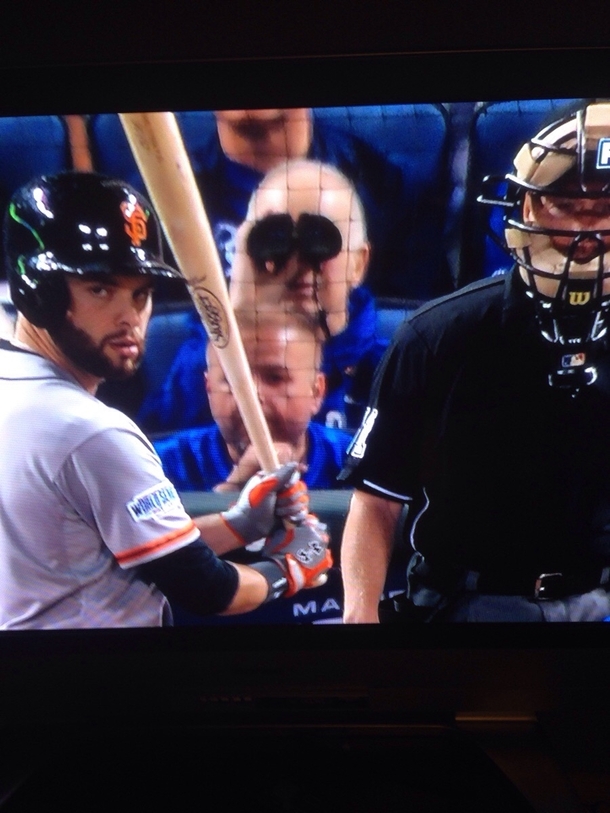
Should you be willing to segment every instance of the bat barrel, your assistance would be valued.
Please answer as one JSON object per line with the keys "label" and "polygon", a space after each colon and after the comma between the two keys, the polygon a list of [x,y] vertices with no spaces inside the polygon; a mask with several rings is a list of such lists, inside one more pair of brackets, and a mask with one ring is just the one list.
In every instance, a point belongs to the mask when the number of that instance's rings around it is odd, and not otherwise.
{"label": "bat barrel", "polygon": [[258,397],[239,331],[229,299],[226,282],[209,223],[175,116],[170,112],[120,114],[120,118],[134,156],[179,268],[211,342],[215,348],[225,375],[262,468],[267,471],[277,468],[279,462]]}

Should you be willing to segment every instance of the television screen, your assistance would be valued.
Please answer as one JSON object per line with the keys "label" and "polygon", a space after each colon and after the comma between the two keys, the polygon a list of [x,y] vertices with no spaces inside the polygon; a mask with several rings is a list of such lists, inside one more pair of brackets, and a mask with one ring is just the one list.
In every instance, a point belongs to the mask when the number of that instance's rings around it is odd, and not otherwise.
{"label": "television screen", "polygon": [[[38,81],[25,72],[28,101],[5,99],[0,122],[0,189],[5,207],[18,189],[40,175],[101,173],[128,183],[137,194],[150,196],[117,114],[137,110],[174,111],[203,201],[265,418],[280,461],[295,460],[309,489],[311,508],[328,529],[333,562],[324,583],[239,614],[204,613],[181,595],[167,603],[147,570],[146,596],[155,595],[157,618],[113,602],[113,587],[103,574],[138,582],[137,568],[163,559],[120,537],[127,522],[154,526],[165,510],[206,517],[227,510],[259,465],[217,354],[183,282],[158,276],[141,364],[121,381],[97,373],[96,416],[109,405],[145,448],[148,466],[157,454],[165,470],[164,491],[135,486],[127,495],[120,457],[99,465],[99,437],[90,445],[96,459],[83,471],[77,454],[51,479],[55,508],[31,525],[44,500],[32,490],[30,512],[10,475],[2,485],[3,596],[1,648],[15,657],[14,685],[43,657],[53,687],[69,661],[100,663],[109,650],[116,668],[140,676],[161,657],[160,675],[178,674],[190,699],[200,680],[222,697],[225,690],[260,689],[270,674],[261,662],[269,652],[282,663],[270,681],[289,695],[317,683],[335,686],[355,709],[375,682],[391,695],[408,669],[422,709],[480,706],[476,692],[465,701],[462,678],[475,664],[516,644],[546,648],[577,640],[566,625],[514,625],[530,615],[505,603],[514,593],[538,613],[537,620],[586,620],[586,611],[566,609],[570,596],[593,592],[601,596],[594,620],[602,622],[606,581],[603,493],[599,475],[605,448],[592,423],[565,426],[584,401],[588,418],[598,415],[605,384],[603,322],[606,312],[603,222],[604,185],[552,193],[563,173],[589,172],[589,138],[600,145],[595,171],[604,178],[607,104],[594,105],[591,118],[572,112],[603,93],[574,69],[570,81],[531,76],[534,53],[508,56],[467,54],[139,66],[82,68],[89,95],[61,85],[61,68]],[[550,184],[551,207],[559,200],[561,216],[586,218],[585,238],[556,252],[584,274],[555,273],[562,291],[585,302],[586,319],[567,313],[567,335],[549,335],[557,319],[543,284],[553,272],[532,270],[523,234],[538,233],[538,225],[507,223],[525,198],[539,201]],[[393,505],[385,538],[383,574],[367,579],[367,561],[360,565],[363,591],[371,584],[384,624],[343,625],[345,560],[341,537],[355,488],[369,503]],[[504,290],[511,278],[532,314],[532,354],[510,355],[496,334],[461,349],[456,338],[464,292],[491,318],[485,292]],[[404,599],[409,574],[424,560],[459,567],[465,578],[494,565],[493,611],[477,610],[472,619],[506,624],[461,623],[467,616],[443,614],[455,585],[423,584],[414,615]],[[434,351],[465,374],[473,400],[437,376],[415,404],[397,370],[415,333],[423,348],[415,363],[433,362]],[[22,419],[18,430],[2,430],[6,472],[43,452],[26,446],[35,426]],[[15,310],[7,280],[2,283],[4,356],[22,357],[32,349],[27,333],[10,346]],[[430,658],[437,673],[458,649],[460,687],[439,702],[437,687],[426,686]],[[527,388],[536,372],[545,401],[561,399],[561,416],[542,428],[539,405],[532,420]],[[528,468],[527,456],[508,461],[519,429],[538,442],[541,429],[550,455]],[[266,551],[263,535],[222,554],[222,560],[249,569]],[[579,479],[540,481],[556,466],[576,465],[583,441],[596,468]],[[392,484],[407,481],[406,446],[420,441],[417,495]],[[546,668],[531,670],[528,707],[543,703],[539,680],[547,692]],[[590,550],[567,549],[569,533],[586,521]],[[601,640],[607,626],[576,624],[580,643]],[[548,171],[540,193],[522,156],[527,144],[531,163]],[[136,343],[112,333],[121,360],[137,356]],[[548,494],[562,506],[561,520],[545,528]],[[28,193],[42,219],[50,220],[40,184]],[[18,226],[39,238],[15,207],[4,236]],[[551,149],[530,141],[558,121]],[[450,406],[458,411],[447,438],[436,434]],[[406,406],[388,402],[388,382],[392,376]],[[392,433],[374,418],[383,409],[394,410]],[[550,367],[539,370],[540,354],[559,346]],[[176,265],[175,247],[163,238],[164,262]],[[442,594],[431,614],[421,591]],[[57,435],[51,412],[43,433],[50,443]],[[519,418],[499,437],[497,417],[512,418]],[[59,323],[71,308],[53,295]],[[15,260],[21,279],[27,278],[24,249]],[[507,379],[527,382],[506,394],[501,388]],[[28,477],[44,476],[39,461],[28,469]],[[359,586],[352,552],[351,592]],[[405,692],[402,705],[412,711],[415,697]],[[493,416],[488,395],[503,400]],[[95,548],[77,553],[85,536]],[[517,569],[527,559],[527,585]],[[566,567],[576,561],[574,588]],[[496,348],[507,368],[492,363]],[[337,258],[342,272],[329,283]],[[523,275],[510,270],[521,257]],[[584,56],[565,54],[576,66]],[[581,131],[586,152],[577,153]],[[585,198],[585,211],[572,211]]]}

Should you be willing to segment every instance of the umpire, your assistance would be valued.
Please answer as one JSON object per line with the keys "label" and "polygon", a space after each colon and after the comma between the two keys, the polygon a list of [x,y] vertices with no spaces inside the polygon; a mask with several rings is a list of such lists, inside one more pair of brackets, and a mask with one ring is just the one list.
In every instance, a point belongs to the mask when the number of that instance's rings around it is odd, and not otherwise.
{"label": "umpire", "polygon": [[[405,323],[379,368],[370,407],[350,448],[342,478],[356,487],[344,534],[342,556],[345,587],[345,621],[353,623],[376,622],[396,524],[406,504],[413,552],[408,569],[403,617],[445,621],[599,621],[610,615],[610,363],[607,330],[610,292],[610,103],[589,103],[567,111],[523,146],[514,160],[514,170],[497,187],[502,193],[482,195],[481,202],[504,208],[504,232],[497,237],[516,262],[511,273],[478,282],[423,307]],[[388,453],[398,463],[388,467]]]}

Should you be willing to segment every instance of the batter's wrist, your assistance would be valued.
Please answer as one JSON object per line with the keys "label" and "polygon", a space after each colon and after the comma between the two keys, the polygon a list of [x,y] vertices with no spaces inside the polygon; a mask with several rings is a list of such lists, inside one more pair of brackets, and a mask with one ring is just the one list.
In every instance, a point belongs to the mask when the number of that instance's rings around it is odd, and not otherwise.
{"label": "batter's wrist", "polygon": [[268,595],[263,603],[267,603],[283,596],[288,588],[288,580],[281,566],[276,562],[270,559],[265,559],[250,565],[250,567],[263,575],[268,584]]}

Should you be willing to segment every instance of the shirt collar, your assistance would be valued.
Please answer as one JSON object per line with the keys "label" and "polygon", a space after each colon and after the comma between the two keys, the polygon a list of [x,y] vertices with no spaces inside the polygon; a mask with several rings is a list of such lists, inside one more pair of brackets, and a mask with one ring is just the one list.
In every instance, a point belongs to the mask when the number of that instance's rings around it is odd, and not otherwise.
{"label": "shirt collar", "polygon": [[519,266],[515,265],[511,270],[506,272],[505,279],[504,293],[502,311],[502,317],[503,325],[506,326],[515,323],[522,327],[526,324],[535,325],[535,314],[532,300],[527,295],[527,287],[519,272]]}

